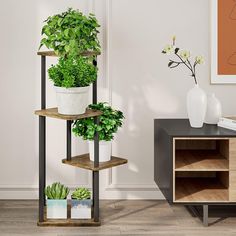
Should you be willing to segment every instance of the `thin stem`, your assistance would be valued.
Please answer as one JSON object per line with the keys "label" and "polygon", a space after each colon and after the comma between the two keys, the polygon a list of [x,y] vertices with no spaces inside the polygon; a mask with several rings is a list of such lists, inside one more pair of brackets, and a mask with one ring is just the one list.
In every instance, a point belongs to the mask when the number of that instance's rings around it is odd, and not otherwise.
{"label": "thin stem", "polygon": [[192,76],[194,79],[195,84],[197,84],[196,73],[195,75],[195,70],[196,64],[194,68],[192,66],[189,60],[187,58],[187,63],[177,54],[179,53],[176,53],[177,57],[182,61],[182,64],[183,62],[185,66],[191,71],[192,75]]}
{"label": "thin stem", "polygon": [[192,72],[191,68],[190,68],[184,60],[176,53],[177,57],[183,62],[181,63],[184,63],[188,69]]}

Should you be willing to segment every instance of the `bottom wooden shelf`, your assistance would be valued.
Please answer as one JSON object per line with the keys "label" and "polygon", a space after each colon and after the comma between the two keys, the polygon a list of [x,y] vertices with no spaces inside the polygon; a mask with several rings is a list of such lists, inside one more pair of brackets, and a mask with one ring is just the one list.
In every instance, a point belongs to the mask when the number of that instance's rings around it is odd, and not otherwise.
{"label": "bottom wooden shelf", "polygon": [[72,219],[45,219],[45,221],[43,222],[37,222],[37,225],[40,226],[53,226],[70,227],[83,227],[100,226],[101,224],[101,222],[95,222],[94,219],[86,219],[82,220]]}
{"label": "bottom wooden shelf", "polygon": [[188,203],[197,202],[228,202],[229,200],[229,193],[228,188],[227,188],[216,178],[176,178],[175,186],[175,197],[174,202],[184,202]]}
{"label": "bottom wooden shelf", "polygon": [[71,219],[70,210],[70,204],[68,204],[67,208],[67,212],[68,218],[66,219],[47,219],[46,214],[46,207],[45,205],[44,220],[43,222],[39,222],[38,220],[37,225],[39,226],[53,226],[70,227],[86,227],[99,226],[101,225],[101,221],[95,222],[93,218],[91,219]]}

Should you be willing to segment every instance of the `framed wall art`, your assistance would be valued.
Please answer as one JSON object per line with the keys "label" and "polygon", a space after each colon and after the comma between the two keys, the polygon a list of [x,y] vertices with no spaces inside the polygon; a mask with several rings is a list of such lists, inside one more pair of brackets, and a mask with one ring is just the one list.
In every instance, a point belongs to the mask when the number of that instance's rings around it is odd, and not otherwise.
{"label": "framed wall art", "polygon": [[216,84],[236,84],[236,0],[211,0],[211,11],[212,9],[211,18],[211,83]]}

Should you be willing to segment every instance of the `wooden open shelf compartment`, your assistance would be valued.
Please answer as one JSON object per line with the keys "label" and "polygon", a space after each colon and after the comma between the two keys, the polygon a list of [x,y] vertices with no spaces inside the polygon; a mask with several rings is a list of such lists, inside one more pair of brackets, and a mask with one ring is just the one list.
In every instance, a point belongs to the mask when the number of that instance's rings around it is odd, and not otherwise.
{"label": "wooden open shelf compartment", "polygon": [[104,162],[100,162],[98,166],[99,167],[94,167],[94,162],[90,161],[89,154],[87,153],[88,154],[79,155],[71,158],[71,160],[63,159],[62,162],[69,165],[85,169],[95,171],[97,171],[125,164],[128,162],[127,159],[125,159],[117,157],[112,156],[110,161]]}
{"label": "wooden open shelf compartment", "polygon": [[177,172],[176,174],[175,181],[174,202],[184,202],[188,203],[197,202],[229,202],[229,172],[225,171],[226,172],[204,172]]}
{"label": "wooden open shelf compartment", "polygon": [[175,150],[174,148],[175,156],[175,161],[174,165],[175,167],[175,171],[229,171],[229,140],[222,139],[212,140],[205,139],[199,140],[184,140],[180,139],[175,141]]}
{"label": "wooden open shelf compartment", "polygon": [[49,117],[58,119],[67,120],[76,120],[86,118],[99,116],[103,113],[101,111],[91,110],[92,109],[87,109],[85,113],[77,115],[63,115],[58,113],[58,108],[47,108],[49,109],[44,109],[35,111],[35,114],[39,116]]}
{"label": "wooden open shelf compartment", "polygon": [[174,188],[173,195],[173,201],[178,203],[200,203],[204,202],[208,203],[221,202],[229,202],[229,139],[222,138],[222,139],[207,138],[201,139],[195,138],[191,139],[177,138],[174,140],[173,177],[173,184]]}
{"label": "wooden open shelf compartment", "polygon": [[206,170],[213,171],[211,170],[218,171],[228,171],[229,169],[229,161],[222,155],[218,152],[214,150],[177,150],[175,154],[176,159],[175,164],[175,170],[178,171],[208,171]]}

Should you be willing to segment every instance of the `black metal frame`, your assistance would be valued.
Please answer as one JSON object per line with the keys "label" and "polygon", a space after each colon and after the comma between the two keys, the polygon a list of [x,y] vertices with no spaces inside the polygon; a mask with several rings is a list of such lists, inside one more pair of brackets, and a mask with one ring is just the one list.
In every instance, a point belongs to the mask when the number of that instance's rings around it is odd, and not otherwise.
{"label": "black metal frame", "polygon": [[[46,117],[42,116],[39,116],[39,222],[44,222],[44,208],[46,204],[46,200],[45,196],[44,191],[46,184]],[[99,171],[93,171],[92,181],[93,201],[93,217],[95,222],[99,222]],[[41,109],[46,109],[46,56],[41,56]],[[68,120],[66,124],[66,152],[67,160],[71,160],[71,151],[72,147],[71,138],[71,131],[72,121]],[[98,167],[99,163],[99,135],[96,131],[94,138],[94,167]],[[93,99],[92,97],[93,104],[97,104],[97,80],[93,84]],[[97,67],[97,59],[98,58],[94,57],[93,64]],[[97,125],[99,122],[99,118],[95,117],[94,121]]]}

